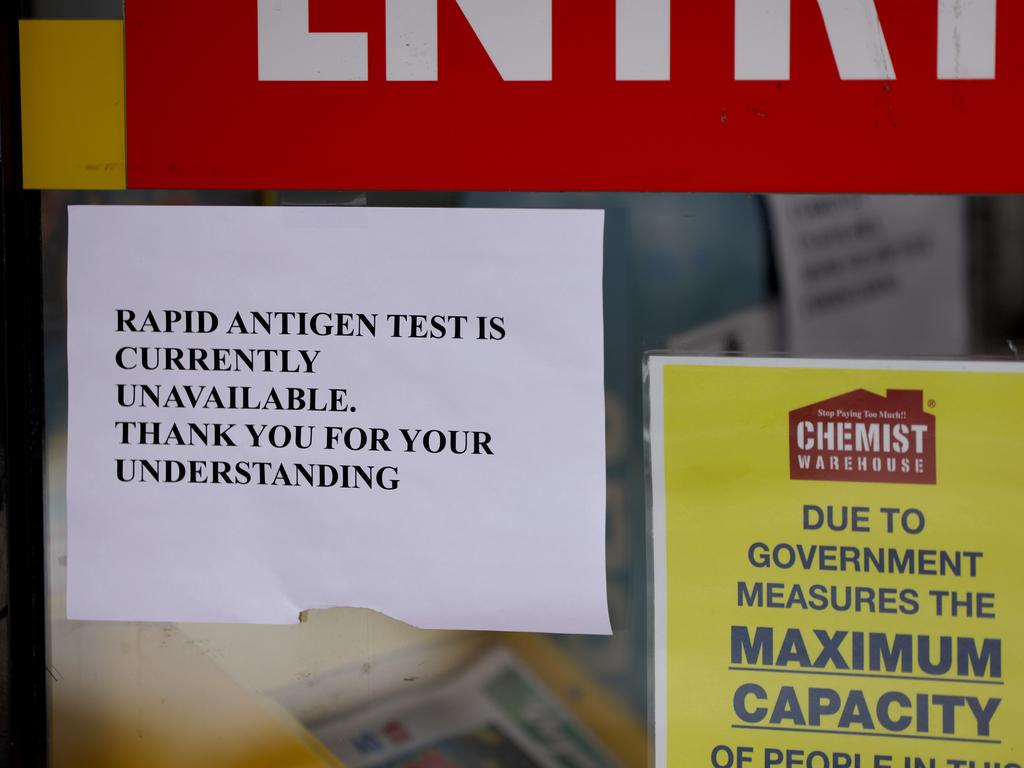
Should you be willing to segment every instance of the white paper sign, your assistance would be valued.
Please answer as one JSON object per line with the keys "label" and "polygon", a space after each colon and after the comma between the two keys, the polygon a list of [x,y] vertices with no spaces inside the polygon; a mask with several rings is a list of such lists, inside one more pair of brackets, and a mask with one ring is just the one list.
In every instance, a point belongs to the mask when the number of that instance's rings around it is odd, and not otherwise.
{"label": "white paper sign", "polygon": [[790,352],[794,354],[857,355],[955,355],[965,353],[969,340],[969,320],[967,302],[967,222],[964,198],[955,197],[853,195],[775,195],[768,198],[785,307]]}
{"label": "white paper sign", "polygon": [[421,627],[595,633],[610,631],[605,594],[605,489],[601,272],[602,212],[323,208],[107,207],[71,207],[68,279],[69,428],[68,447],[68,614],[71,619],[293,623],[303,610],[336,606],[366,606]]}

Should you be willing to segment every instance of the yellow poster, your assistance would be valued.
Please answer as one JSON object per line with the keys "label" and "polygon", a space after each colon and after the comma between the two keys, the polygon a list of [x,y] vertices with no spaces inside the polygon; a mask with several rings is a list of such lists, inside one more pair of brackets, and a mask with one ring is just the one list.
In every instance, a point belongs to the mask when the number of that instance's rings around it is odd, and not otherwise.
{"label": "yellow poster", "polygon": [[1024,371],[1015,364],[653,357],[648,360],[654,584],[656,765],[681,768],[1021,768],[1024,758]]}

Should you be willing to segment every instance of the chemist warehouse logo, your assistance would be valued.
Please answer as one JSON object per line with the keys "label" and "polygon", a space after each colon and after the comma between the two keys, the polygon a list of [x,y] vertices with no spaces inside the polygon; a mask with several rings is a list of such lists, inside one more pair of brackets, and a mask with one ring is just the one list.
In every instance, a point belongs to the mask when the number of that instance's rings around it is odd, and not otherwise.
{"label": "chemist warehouse logo", "polygon": [[863,388],[790,411],[790,477],[796,480],[817,480],[927,484],[936,484],[935,416],[923,411],[923,393],[918,390],[888,390],[884,397]]}

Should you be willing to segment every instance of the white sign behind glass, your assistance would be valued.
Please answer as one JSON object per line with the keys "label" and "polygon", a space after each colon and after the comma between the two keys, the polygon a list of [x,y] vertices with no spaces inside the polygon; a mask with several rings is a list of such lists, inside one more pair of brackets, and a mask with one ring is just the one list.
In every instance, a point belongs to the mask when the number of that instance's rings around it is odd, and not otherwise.
{"label": "white sign behind glass", "polygon": [[963,197],[852,195],[773,195],[768,198],[781,281],[790,351],[795,354],[824,355],[962,355],[969,344],[969,316],[966,291],[968,246],[967,211]]}
{"label": "white sign behind glass", "polygon": [[604,573],[604,442],[601,274],[602,212],[285,208],[125,207],[71,207],[68,279],[69,428],[68,457],[68,616],[73,619],[290,623],[304,610],[342,605],[368,607],[422,627],[594,633],[609,632]]}

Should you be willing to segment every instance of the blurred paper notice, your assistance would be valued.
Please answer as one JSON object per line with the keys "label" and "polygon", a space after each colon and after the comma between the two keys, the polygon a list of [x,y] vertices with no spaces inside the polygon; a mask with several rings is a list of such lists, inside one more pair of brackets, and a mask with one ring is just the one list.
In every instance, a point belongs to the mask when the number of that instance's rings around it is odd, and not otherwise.
{"label": "blurred paper notice", "polygon": [[861,355],[962,355],[970,342],[967,294],[967,211],[963,197],[828,195],[776,195],[768,198],[785,307],[790,352],[794,354]]}
{"label": "blurred paper notice", "polygon": [[605,515],[601,212],[318,208],[72,207],[70,211],[68,286],[69,427],[68,446],[68,614],[70,619],[293,623],[303,610],[336,606],[367,606],[420,627],[582,633],[609,633],[604,566]]}

